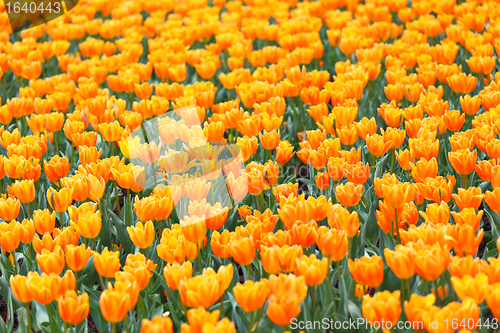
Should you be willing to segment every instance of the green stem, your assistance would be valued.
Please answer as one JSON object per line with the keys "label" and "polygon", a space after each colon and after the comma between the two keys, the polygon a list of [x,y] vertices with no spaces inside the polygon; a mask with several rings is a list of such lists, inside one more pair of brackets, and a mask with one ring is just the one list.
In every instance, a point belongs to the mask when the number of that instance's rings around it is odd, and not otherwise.
{"label": "green stem", "polygon": [[155,188],[157,184],[157,180],[155,171],[154,162],[151,162],[151,166],[154,180],[155,184]]}
{"label": "green stem", "polygon": [[144,125],[144,121],[141,125],[142,132],[144,136],[144,138],[146,142],[146,143],[150,143],[149,142],[146,132]]}
{"label": "green stem", "polygon": [[71,148],[70,161],[70,170],[74,169],[73,168],[74,152],[74,148],[72,144],[71,146],[70,150]]}
{"label": "green stem", "polygon": [[395,158],[395,151],[396,150],[392,149],[392,153],[391,166],[391,173],[393,173]]}
{"label": "green stem", "polygon": [[221,309],[221,316],[224,317],[224,293],[221,297],[220,301]]}
{"label": "green stem", "polygon": [[141,295],[139,295],[139,302],[141,309],[143,318],[146,319],[147,319],[147,316],[146,307],[144,303],[144,301]]}
{"label": "green stem", "polygon": [[261,212],[262,212],[261,208],[260,207],[259,198],[256,196],[254,196],[256,202],[257,210]]}
{"label": "green stem", "polygon": [[27,203],[26,205],[27,209],[27,213],[29,219],[31,215],[30,212],[30,203]]}
{"label": "green stem", "polygon": [[445,290],[445,274],[443,271],[443,273],[440,280],[441,283],[441,287],[443,291],[444,294]]}
{"label": "green stem", "polygon": [[49,322],[51,329],[52,332],[54,332],[54,329],[52,316],[50,311],[49,304],[46,304],[47,313],[49,318]]}
{"label": "green stem", "polygon": [[404,304],[405,298],[405,280],[403,279],[401,279],[401,293],[402,297],[401,299],[401,303]]}
{"label": "green stem", "polygon": [[117,183],[118,182],[114,181],[114,186],[116,201],[116,206],[118,213],[118,215],[121,219],[121,210],[119,202],[119,197],[117,187]]}
{"label": "green stem", "polygon": [[95,238],[93,238],[93,243],[94,251],[97,251],[97,243]]}
{"label": "green stem", "polygon": [[437,279],[435,280],[434,281],[434,285],[436,297],[437,305],[440,306],[440,298],[439,294],[438,285]]}
{"label": "green stem", "polygon": [[254,312],[251,312],[250,315],[249,328],[249,332],[252,333],[253,331],[253,324],[252,326],[254,319]]}
{"label": "green stem", "polygon": [[332,299],[334,294],[333,292],[333,288],[331,278],[331,265],[332,265],[330,256],[328,256],[328,267],[327,276],[329,288],[332,297]]}
{"label": "green stem", "polygon": [[245,266],[247,271],[248,279],[249,281],[252,280],[251,276],[250,265],[246,265],[248,266]]}
{"label": "green stem", "polygon": [[311,297],[313,309],[313,313],[316,313],[316,307],[315,290],[315,286],[311,286]]}
{"label": "green stem", "polygon": [[64,333],[67,333],[67,324],[68,323],[64,322]]}
{"label": "green stem", "polygon": [[197,258],[198,262],[199,270],[200,274],[202,273],[202,269],[201,254],[201,248],[200,244],[197,244],[198,254]]}
{"label": "green stem", "polygon": [[341,276],[340,265],[338,261],[337,260],[336,264],[338,276],[339,284],[340,282]]}
{"label": "green stem", "polygon": [[54,139],[55,145],[56,147],[57,155],[60,155],[59,144],[58,146],[57,132],[55,132],[54,135]]}
{"label": "green stem", "polygon": [[126,221],[127,228],[130,224],[131,226],[131,221],[128,220],[132,218],[130,217],[132,216],[128,217],[129,213],[128,205],[132,204],[131,203],[130,194],[130,189],[127,189],[127,205],[126,209],[127,219],[126,217],[127,223]]}
{"label": "green stem", "polygon": [[144,249],[145,255],[147,260],[149,260],[149,258],[148,249],[146,248]]}
{"label": "green stem", "polygon": [[395,210],[395,225],[397,236],[397,243],[401,243],[400,239],[399,226],[398,218],[397,213],[397,207]]}
{"label": "green stem", "polygon": [[31,318],[29,302],[27,303],[25,303],[25,305],[27,313],[28,329],[28,330],[26,331],[31,332]]}
{"label": "green stem", "polygon": [[112,323],[112,333],[116,333],[116,324],[114,323]]}
{"label": "green stem", "polygon": [[461,175],[462,184],[462,188],[467,189],[468,187],[468,175]]}
{"label": "green stem", "polygon": [[99,279],[102,290],[104,291],[105,289],[104,283],[101,275],[99,275]]}
{"label": "green stem", "polygon": [[260,196],[261,203],[262,213],[265,209],[264,204],[264,192],[262,191],[259,196]]}
{"label": "green stem", "polygon": [[60,220],[61,228],[64,228],[63,218],[62,213],[59,213]]}

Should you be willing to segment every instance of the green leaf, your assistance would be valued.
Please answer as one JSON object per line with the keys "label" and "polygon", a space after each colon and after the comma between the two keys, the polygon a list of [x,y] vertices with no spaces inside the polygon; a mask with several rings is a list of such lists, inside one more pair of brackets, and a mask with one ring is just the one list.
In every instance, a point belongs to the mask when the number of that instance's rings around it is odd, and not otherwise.
{"label": "green leaf", "polygon": [[[2,297],[6,300],[10,297],[11,297],[11,291],[10,284],[4,277],[0,278],[0,293]],[[14,310],[24,307],[24,303],[20,302],[14,297],[15,298],[11,298],[11,303],[13,307]]]}
{"label": "green leaf", "polygon": [[362,312],[360,308],[353,302],[350,300],[348,300],[348,305],[347,303],[348,309],[348,311],[353,321],[357,321],[359,317],[360,318],[363,318]]}
{"label": "green leaf", "polygon": [[370,209],[362,230],[361,234],[363,239],[362,240],[365,245],[370,245],[377,244],[379,236],[379,227],[377,223],[376,215],[376,211],[378,204],[375,202],[371,202]]}
{"label": "green leaf", "polygon": [[182,322],[177,312],[180,307],[180,304],[178,303],[176,298],[172,292],[170,288],[162,276],[158,273],[154,271],[151,271],[156,277],[160,282],[166,292],[168,296],[168,305],[170,312],[170,314],[175,324],[179,327],[180,327],[180,323]]}
{"label": "green leaf", "polygon": [[102,221],[103,221],[100,234],[100,240],[102,244],[106,247],[109,247],[111,243],[111,230],[112,224],[109,215],[109,210],[106,208],[110,206],[109,201],[104,199],[101,199],[102,203]]}
{"label": "green leaf", "polygon": [[346,320],[349,318],[348,315],[348,294],[345,283],[343,278],[342,277],[338,284],[339,288],[340,296],[339,304],[337,312],[338,312],[338,318],[341,320]]}
{"label": "green leaf", "polygon": [[126,253],[132,253],[133,247],[134,246],[128,234],[124,221],[119,218],[113,212],[108,209],[108,211],[115,227],[116,231],[116,235],[118,239],[120,244],[122,245],[123,249]]}
{"label": "green leaf", "polygon": [[89,288],[84,285],[83,288],[89,295],[89,299],[90,315],[96,326],[99,332],[102,333],[107,331],[106,329],[107,323],[104,319],[102,315],[100,310],[100,306],[98,301],[101,293],[99,291]]}
{"label": "green leaf", "polygon": [[28,333],[27,328],[28,324],[28,320],[27,312],[25,308],[21,308],[16,311],[16,312],[19,325],[17,331],[24,333]]}
{"label": "green leaf", "polygon": [[6,333],[8,332],[7,329],[6,325],[3,319],[3,318],[0,317],[0,333]]}

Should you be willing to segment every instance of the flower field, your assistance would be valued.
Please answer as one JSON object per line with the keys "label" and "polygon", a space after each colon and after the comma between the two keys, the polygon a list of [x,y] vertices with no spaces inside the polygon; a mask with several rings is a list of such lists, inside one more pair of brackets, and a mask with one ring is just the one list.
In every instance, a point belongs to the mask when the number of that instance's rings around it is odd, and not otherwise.
{"label": "flower field", "polygon": [[0,6],[0,194],[0,292],[2,305],[0,332],[254,333],[293,332],[492,332],[500,328],[500,88],[500,4],[494,1],[420,0],[330,0],[308,1],[286,0],[83,0],[64,4],[67,14],[20,32],[13,32],[6,2]]}

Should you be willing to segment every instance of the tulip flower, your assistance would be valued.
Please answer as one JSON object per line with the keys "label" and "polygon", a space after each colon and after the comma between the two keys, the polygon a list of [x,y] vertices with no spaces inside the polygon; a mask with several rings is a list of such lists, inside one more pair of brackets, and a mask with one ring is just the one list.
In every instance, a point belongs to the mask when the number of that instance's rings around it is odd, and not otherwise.
{"label": "tulip flower", "polygon": [[80,214],[77,222],[71,221],[71,224],[81,236],[91,239],[95,239],[101,231],[102,223],[99,209],[95,214],[91,210],[85,214]]}
{"label": "tulip flower", "polygon": [[65,252],[66,262],[69,268],[74,272],[78,272],[85,268],[87,262],[91,255],[91,249],[83,244],[79,246],[69,245],[67,246]]}
{"label": "tulip flower", "polygon": [[58,303],[58,310],[62,320],[67,323],[71,325],[76,325],[80,323],[88,317],[89,311],[89,297],[87,293],[77,296],[76,292],[72,290],[68,290],[64,296],[60,296]]}
{"label": "tulip flower", "polygon": [[155,235],[154,225],[150,220],[144,224],[138,222],[135,227],[127,227],[128,234],[133,243],[138,247],[142,249],[146,249],[153,243]]}
{"label": "tulip flower", "polygon": [[[368,322],[377,323],[382,327],[384,321],[387,323],[384,329],[394,326],[398,321],[402,311],[400,297],[400,291],[395,291],[391,294],[389,291],[377,292],[373,297],[369,295],[365,295],[363,298],[362,307],[363,316]],[[391,325],[387,324],[391,322]]]}
{"label": "tulip flower", "polygon": [[255,282],[251,281],[247,281],[243,284],[239,283],[233,288],[233,291],[235,299],[242,309],[246,312],[253,312],[257,311],[262,308],[266,301],[268,296],[269,291],[268,286],[268,282],[265,278],[260,281]]}
{"label": "tulip flower", "polygon": [[173,325],[172,320],[168,317],[155,316],[152,320],[149,320],[145,318],[142,320],[141,327],[141,333],[152,333],[156,332],[173,333]]}
{"label": "tulip flower", "polygon": [[108,278],[113,278],[116,272],[120,270],[121,265],[119,257],[119,252],[113,252],[109,251],[107,247],[100,253],[96,252],[92,252],[93,259],[95,268],[98,274],[103,277]]}

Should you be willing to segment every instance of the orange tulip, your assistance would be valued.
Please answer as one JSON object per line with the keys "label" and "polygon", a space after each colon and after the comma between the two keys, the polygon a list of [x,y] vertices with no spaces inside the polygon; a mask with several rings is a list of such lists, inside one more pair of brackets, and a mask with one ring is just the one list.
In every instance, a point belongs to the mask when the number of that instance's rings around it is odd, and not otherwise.
{"label": "orange tulip", "polygon": [[235,236],[235,233],[230,233],[227,229],[219,233],[218,231],[214,231],[212,235],[210,244],[213,252],[216,257],[226,259],[231,257],[231,251],[230,253],[231,248],[230,244]]}
{"label": "orange tulip", "polygon": [[121,265],[119,257],[119,252],[113,252],[109,251],[107,247],[100,253],[96,252],[92,252],[93,259],[94,263],[94,267],[99,275],[106,278],[110,278],[114,277],[116,272],[120,270]]}
{"label": "orange tulip", "polygon": [[448,84],[453,91],[457,93],[464,94],[469,94],[475,89],[478,79],[470,74],[468,76],[464,73],[458,73],[460,74],[455,74],[447,78]]}
{"label": "orange tulip", "polygon": [[322,284],[326,277],[329,266],[328,261],[325,257],[321,260],[317,259],[316,255],[313,254],[309,256],[304,255],[300,258],[297,257],[294,272],[295,276],[305,276],[306,284],[313,287]]}
{"label": "orange tulip", "polygon": [[384,275],[383,270],[384,266],[381,257],[375,255],[371,257],[361,257],[363,258],[353,260],[349,259],[348,266],[349,266],[349,270],[355,281],[360,284],[375,288],[379,287],[382,284]]}
{"label": "orange tulip", "polygon": [[293,146],[286,140],[284,140],[280,142],[276,148],[276,161],[282,166],[285,164],[292,158],[293,154]]}
{"label": "orange tulip", "polygon": [[434,281],[445,271],[448,266],[449,258],[449,251],[445,248],[444,250],[439,244],[435,244],[426,248],[415,253],[415,270],[418,275],[424,279],[428,281]]}
{"label": "orange tulip", "polygon": [[500,187],[498,187],[493,190],[493,192],[489,191],[485,192],[484,200],[490,209],[496,213],[500,213]]}
{"label": "orange tulip", "polygon": [[246,266],[250,265],[253,261],[255,257],[256,252],[252,237],[243,237],[245,238],[235,239],[231,242],[230,249],[231,255],[235,261],[241,265]]}
{"label": "orange tulip", "polygon": [[81,246],[69,245],[67,246],[65,251],[66,257],[66,262],[69,268],[74,272],[78,272],[84,269],[91,255],[91,249],[82,244]]}
{"label": "orange tulip", "polygon": [[389,329],[389,327],[393,327],[398,321],[402,311],[401,307],[400,292],[399,290],[392,292],[386,291],[378,292],[373,296],[367,295],[363,296],[362,309],[363,316],[366,321],[372,323],[372,325],[378,325],[385,329]]}
{"label": "orange tulip", "polygon": [[33,299],[31,288],[28,277],[20,275],[10,275],[10,285],[13,294],[15,298],[19,301],[23,303],[30,303]]}
{"label": "orange tulip", "polygon": [[335,190],[335,194],[338,201],[344,206],[348,207],[352,207],[358,204],[360,200],[363,193],[363,187],[360,185],[356,185],[352,182],[348,182],[348,183],[336,186]]}
{"label": "orange tulip", "polygon": [[330,229],[326,226],[322,226],[318,228],[318,239],[317,243],[318,247],[323,253],[325,256],[329,256],[332,261],[338,262],[345,258],[348,248],[348,240],[346,235],[343,231],[336,229]]}
{"label": "orange tulip", "polygon": [[484,273],[480,272],[474,277],[467,275],[461,278],[457,277],[451,277],[452,286],[459,299],[464,300],[465,298],[469,298],[475,301],[478,305],[482,303],[485,299],[488,292],[488,277]]}
{"label": "orange tulip", "polygon": [[173,333],[173,324],[171,319],[167,316],[162,317],[160,316],[155,316],[152,320],[144,319],[142,320],[141,327],[141,332],[139,333],[152,333],[156,332]]}
{"label": "orange tulip", "polygon": [[472,97],[468,95],[464,95],[466,96],[460,97],[460,104],[462,108],[462,111],[468,115],[474,116],[478,111],[481,105],[480,106],[479,96],[474,96]]}
{"label": "orange tulip", "polygon": [[478,210],[484,196],[480,187],[470,187],[466,190],[460,188],[457,190],[458,194],[453,194],[452,196],[457,206],[460,210],[464,210],[466,208],[473,208],[474,210]]}
{"label": "orange tulip", "polygon": [[108,285],[108,289],[104,290],[101,294],[99,302],[101,312],[105,320],[113,324],[121,322],[126,316],[132,306],[131,301],[131,297],[127,292],[110,289]]}
{"label": "orange tulip", "polygon": [[[206,221],[205,220],[205,216],[200,216],[202,217],[196,216],[188,217],[186,216],[180,223],[182,233],[187,240],[192,243],[200,245],[204,241],[206,237],[207,229]],[[154,236],[154,229],[153,234]]]}
{"label": "orange tulip", "polygon": [[164,276],[167,284],[171,289],[175,290],[179,290],[179,285],[181,280],[188,279],[192,277],[193,273],[192,265],[189,260],[181,265],[177,263],[171,264],[167,263],[166,267],[164,269]]}
{"label": "orange tulip", "polygon": [[362,162],[359,162],[355,164],[346,164],[344,167],[344,174],[348,181],[353,183],[356,184],[363,184],[368,180],[370,173],[370,167],[367,162],[367,164],[363,164]]}
{"label": "orange tulip", "polygon": [[36,259],[39,266],[42,271],[47,274],[54,273],[58,275],[63,271],[65,264],[64,253],[62,249],[57,245],[53,252],[43,249],[40,254],[37,254]]}
{"label": "orange tulip", "polygon": [[181,332],[201,332],[207,324],[212,324],[212,325],[216,324],[220,317],[220,311],[215,309],[212,313],[207,311],[202,307],[195,309],[190,309],[186,312],[188,324],[184,322],[181,326]]}
{"label": "orange tulip", "polygon": [[251,281],[247,281],[243,284],[239,283],[233,288],[234,297],[236,301],[245,312],[253,312],[257,311],[262,308],[267,300],[269,292],[268,282],[265,278],[260,281],[255,282]]}
{"label": "orange tulip", "polygon": [[467,224],[462,225],[457,225],[452,235],[450,235],[452,241],[453,247],[457,256],[465,256],[470,255],[474,256],[477,252],[484,235],[484,230],[480,229],[477,235],[473,227]]}
{"label": "orange tulip", "polygon": [[491,310],[495,318],[498,319],[500,318],[500,306],[499,308],[500,300],[500,284],[496,283],[494,284],[489,286],[489,291],[486,295],[486,302],[488,306]]}
{"label": "orange tulip", "polygon": [[88,317],[90,307],[89,306],[89,297],[87,293],[82,293],[84,294],[78,296],[74,290],[68,290],[64,296],[60,296],[58,300],[58,310],[62,320],[67,323],[71,325],[76,325],[80,323]]}
{"label": "orange tulip", "polygon": [[54,293],[52,289],[52,283],[51,279],[48,274],[42,273],[44,274],[40,275],[36,272],[28,272],[28,283],[34,300],[42,304],[47,305],[53,302],[54,298]]}
{"label": "orange tulip", "polygon": [[448,129],[453,132],[459,131],[463,126],[465,122],[465,113],[462,114],[460,111],[456,110],[451,110],[453,111],[446,111],[444,115],[444,121],[446,125],[447,129]]}
{"label": "orange tulip", "polygon": [[435,203],[427,205],[425,213],[423,212],[419,212],[421,216],[425,219],[426,222],[429,221],[434,224],[448,224],[450,216],[450,209],[447,203],[443,201],[439,205]]}
{"label": "orange tulip", "polygon": [[387,263],[395,275],[401,279],[407,280],[414,276],[414,252],[411,248],[407,248],[400,245],[398,245],[394,252],[388,249],[384,249],[384,255]]}
{"label": "orange tulip", "polygon": [[14,220],[9,223],[1,222],[0,225],[0,246],[4,252],[10,253],[15,251],[18,247],[20,243],[21,239],[21,232],[22,226],[16,221]]}
{"label": "orange tulip", "polygon": [[261,256],[262,265],[265,271],[270,274],[278,274],[282,272],[288,273],[294,270],[295,264],[295,259],[302,256],[302,250],[300,246],[289,246],[285,244],[281,247],[276,245],[269,247],[261,247]]}
{"label": "orange tulip", "polygon": [[77,222],[71,221],[71,224],[76,230],[80,235],[86,238],[92,239],[96,238],[99,234],[101,230],[102,224],[101,217],[99,209],[95,214],[91,210],[85,214],[80,214]]}
{"label": "orange tulip", "polygon": [[61,158],[57,155],[53,156],[49,162],[44,162],[44,171],[50,181],[57,183],[59,180],[67,175],[69,171],[69,160],[65,157]]}
{"label": "orange tulip", "polygon": [[155,270],[157,265],[150,260],[145,257],[141,252],[136,254],[128,254],[123,270],[126,273],[128,273],[134,277],[138,287],[140,291],[144,290],[150,282],[150,278],[154,275],[151,271]]}
{"label": "orange tulip", "polygon": [[127,227],[127,231],[132,242],[138,247],[142,249],[146,249],[153,243],[155,236],[155,232],[153,222],[149,221],[144,224],[140,222],[137,223],[135,227]]}
{"label": "orange tulip", "polygon": [[0,218],[5,221],[10,221],[15,220],[18,216],[20,212],[20,202],[18,199],[10,197],[6,199],[0,197]]}
{"label": "orange tulip", "polygon": [[179,286],[179,292],[182,303],[191,308],[198,307],[210,308],[212,306],[218,301],[224,291],[224,290],[216,274],[212,275],[199,275],[189,279],[181,280]]}
{"label": "orange tulip", "polygon": [[384,142],[384,138],[377,134],[372,135],[366,138],[366,143],[368,151],[373,155],[378,158],[385,154],[392,147],[392,143],[391,141],[387,142]]}
{"label": "orange tulip", "polygon": [[471,151],[467,149],[462,149],[457,151],[448,153],[448,159],[451,165],[459,175],[468,175],[472,173],[475,169],[477,157],[477,150]]}
{"label": "orange tulip", "polygon": [[335,182],[340,181],[344,176],[344,167],[346,162],[344,158],[336,157],[330,157],[328,161],[327,167],[328,171],[328,177]]}
{"label": "orange tulip", "polygon": [[62,213],[66,211],[71,204],[73,200],[72,195],[72,189],[64,188],[59,191],[54,190],[52,187],[47,190],[47,200],[52,209],[53,209],[58,213]]}

